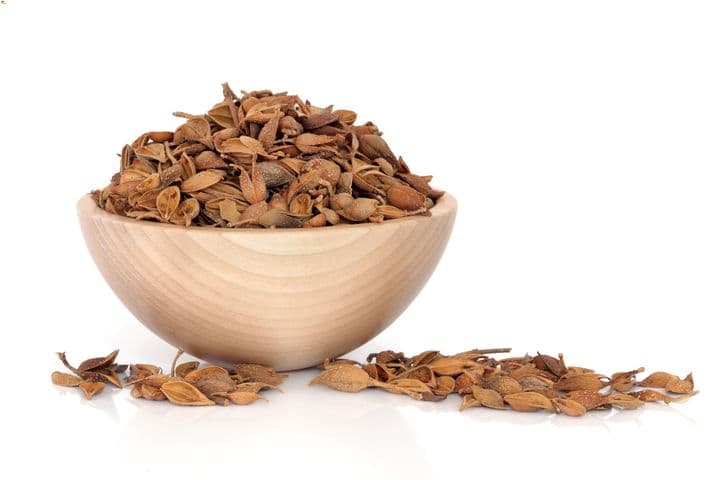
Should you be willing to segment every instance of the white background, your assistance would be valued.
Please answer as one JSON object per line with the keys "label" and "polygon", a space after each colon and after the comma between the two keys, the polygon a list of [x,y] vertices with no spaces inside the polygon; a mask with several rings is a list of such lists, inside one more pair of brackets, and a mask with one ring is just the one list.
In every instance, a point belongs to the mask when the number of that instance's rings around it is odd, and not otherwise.
{"label": "white background", "polygon": [[[207,478],[261,474],[348,478],[528,477],[689,476],[716,465],[709,456],[719,423],[715,328],[720,315],[720,143],[720,17],[716,2],[616,1],[592,2],[294,2],[132,1],[101,2],[7,0],[0,8],[0,120],[2,225],[2,410],[3,468],[85,479],[100,465],[105,476],[146,476],[196,470]],[[390,145],[420,174],[435,174],[434,185],[454,193],[460,205],[455,231],[436,273],[410,308],[387,331],[349,356],[359,360],[372,351],[393,347],[410,354],[434,347],[450,353],[476,347],[513,346],[516,352],[564,352],[569,362],[609,372],[642,366],[684,375],[692,369],[701,394],[686,404],[650,406],[637,412],[594,413],[583,419],[474,409],[460,414],[456,397],[435,405],[375,391],[352,395],[306,386],[312,371],[292,374],[281,393],[269,393],[270,402],[235,408],[181,408],[133,400],[125,390],[85,402],[76,391],[50,386],[50,372],[59,367],[53,352],[65,349],[73,362],[121,347],[121,360],[169,363],[174,349],[152,335],[125,310],[98,274],[85,248],[75,217],[75,202],[83,193],[105,184],[118,165],[116,153],[141,132],[177,127],[171,111],[201,112],[220,99],[223,80],[235,88],[288,90],[318,103],[353,109],[382,128]]]}

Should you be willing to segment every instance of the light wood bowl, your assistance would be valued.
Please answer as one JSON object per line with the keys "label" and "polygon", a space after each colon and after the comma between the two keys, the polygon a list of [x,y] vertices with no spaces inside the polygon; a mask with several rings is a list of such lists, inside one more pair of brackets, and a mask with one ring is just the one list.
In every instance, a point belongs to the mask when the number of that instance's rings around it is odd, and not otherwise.
{"label": "light wood bowl", "polygon": [[82,232],[93,259],[109,285],[129,310],[147,327],[168,342],[199,358],[224,364],[247,362],[269,365],[281,370],[293,370],[320,364],[324,358],[342,355],[370,340],[395,320],[420,291],[434,270],[445,248],[453,226],[457,205],[453,197],[446,193],[437,203],[429,217],[416,216],[373,224],[344,225],[310,229],[215,229],[204,227],[184,227],[131,219],[103,211],[87,195],[78,202],[78,211]]}

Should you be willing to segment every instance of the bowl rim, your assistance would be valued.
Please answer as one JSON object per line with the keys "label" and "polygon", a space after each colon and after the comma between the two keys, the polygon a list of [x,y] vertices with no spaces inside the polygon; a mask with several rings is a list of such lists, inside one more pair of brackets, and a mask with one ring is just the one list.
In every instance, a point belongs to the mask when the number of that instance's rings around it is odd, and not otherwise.
{"label": "bowl rim", "polygon": [[92,217],[108,223],[131,225],[135,228],[145,228],[168,229],[197,232],[220,233],[238,235],[246,234],[253,235],[269,235],[281,233],[285,235],[301,235],[316,232],[320,230],[337,231],[352,229],[370,229],[391,228],[405,223],[428,222],[455,214],[457,209],[457,200],[450,194],[445,192],[431,209],[429,216],[416,215],[395,219],[386,220],[381,223],[367,222],[310,228],[218,228],[199,226],[191,226],[187,227],[182,225],[168,224],[145,220],[140,220],[108,212],[100,208],[92,198],[90,194],[83,195],[77,202],[77,214],[82,217]]}

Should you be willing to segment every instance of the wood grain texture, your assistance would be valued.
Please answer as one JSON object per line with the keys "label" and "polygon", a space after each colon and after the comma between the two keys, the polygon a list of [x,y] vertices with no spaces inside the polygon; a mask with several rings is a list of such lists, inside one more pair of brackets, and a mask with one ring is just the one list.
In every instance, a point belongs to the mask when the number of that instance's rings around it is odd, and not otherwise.
{"label": "wood grain texture", "polygon": [[205,360],[223,363],[250,362],[270,365],[280,370],[300,369],[321,363],[324,358],[342,355],[370,340],[395,320],[421,290],[440,259],[452,230],[457,207],[455,199],[446,193],[433,209],[431,217],[411,217],[374,224],[345,225],[312,229],[274,230],[240,230],[174,226],[135,220],[108,213],[97,207],[88,195],[78,202],[78,213],[83,234],[91,255],[108,284],[131,312],[147,327],[169,343]]}

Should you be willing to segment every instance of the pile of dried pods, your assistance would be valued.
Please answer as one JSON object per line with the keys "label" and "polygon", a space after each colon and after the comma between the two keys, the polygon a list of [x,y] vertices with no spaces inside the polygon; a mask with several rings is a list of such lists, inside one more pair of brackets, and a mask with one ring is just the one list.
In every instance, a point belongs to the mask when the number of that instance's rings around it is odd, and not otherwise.
{"label": "pile of dried pods", "polygon": [[174,115],[186,118],[186,122],[174,131],[146,132],[122,150],[119,172],[113,176],[109,186],[91,193],[98,205],[109,212],[134,218],[183,225],[231,227],[314,227],[353,222],[379,222],[411,215],[426,214],[443,193],[430,187],[431,176],[414,175],[403,160],[392,152],[374,124],[354,125],[356,112],[316,107],[294,95],[264,91],[244,92],[240,98],[224,83],[224,99],[203,115],[192,115],[178,112]]}
{"label": "pile of dried pods", "polygon": [[695,395],[692,373],[683,379],[665,372],[655,372],[639,382],[635,376],[645,369],[640,368],[607,376],[582,367],[567,367],[561,353],[557,358],[542,354],[497,360],[487,355],[506,352],[511,349],[492,349],[487,350],[472,350],[449,356],[442,355],[437,351],[426,351],[409,358],[403,354],[388,350],[368,356],[366,365],[346,359],[326,360],[323,365],[324,371],[311,381],[310,385],[321,384],[345,392],[358,392],[369,387],[375,387],[392,393],[405,394],[417,400],[441,401],[454,392],[462,396],[461,410],[472,407],[485,407],[499,409],[509,408],[523,412],[543,410],[574,416],[584,415],[588,411],[613,407],[625,409],[637,408],[648,402],[674,402],[683,400]]}
{"label": "pile of dried pods", "polygon": [[208,365],[201,368],[199,362],[193,361],[177,365],[177,360],[183,352],[179,350],[172,363],[169,374],[163,374],[160,367],[149,364],[133,364],[129,366],[129,373],[123,382],[119,376],[128,371],[128,365],[119,365],[114,363],[119,351],[115,350],[109,356],[87,359],[76,368],[68,363],[63,352],[58,354],[62,362],[73,374],[54,371],[51,379],[55,385],[81,388],[88,400],[103,390],[106,382],[119,388],[132,387],[132,397],[150,400],[168,400],[174,404],[186,406],[227,405],[231,404],[245,405],[264,398],[257,393],[265,389],[277,389],[286,376],[277,373],[274,369],[254,364],[235,364],[232,371],[216,365]]}

